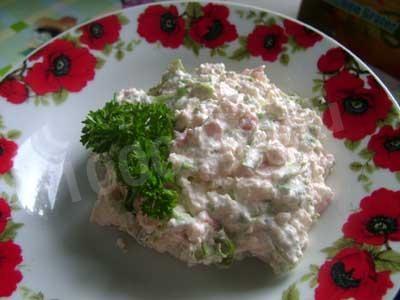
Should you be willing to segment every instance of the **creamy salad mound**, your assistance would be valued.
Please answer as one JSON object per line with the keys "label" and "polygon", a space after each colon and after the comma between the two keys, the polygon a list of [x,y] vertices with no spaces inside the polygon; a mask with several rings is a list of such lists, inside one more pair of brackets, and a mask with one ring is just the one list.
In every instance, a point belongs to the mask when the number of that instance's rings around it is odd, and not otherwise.
{"label": "creamy salad mound", "polygon": [[[325,181],[334,164],[334,157],[324,149],[321,118],[314,111],[301,105],[299,97],[289,96],[269,81],[265,74],[263,66],[253,69],[247,69],[240,73],[226,70],[224,64],[202,64],[192,73],[186,72],[180,62],[174,62],[163,76],[161,82],[148,92],[133,88],[120,91],[114,100],[120,105],[128,103],[137,104],[163,103],[172,113],[174,119],[172,140],[169,144],[166,159],[173,173],[173,184],[165,184],[178,195],[167,217],[156,217],[145,212],[142,204],[146,202],[146,197],[123,181],[110,152],[94,154],[102,187],[90,219],[101,226],[114,226],[132,236],[141,244],[161,252],[167,252],[190,265],[201,264],[227,264],[248,256],[254,256],[269,265],[277,273],[287,271],[299,262],[308,243],[308,231],[334,195]],[[132,198],[132,189],[134,194],[130,209],[126,204],[127,198]]]}

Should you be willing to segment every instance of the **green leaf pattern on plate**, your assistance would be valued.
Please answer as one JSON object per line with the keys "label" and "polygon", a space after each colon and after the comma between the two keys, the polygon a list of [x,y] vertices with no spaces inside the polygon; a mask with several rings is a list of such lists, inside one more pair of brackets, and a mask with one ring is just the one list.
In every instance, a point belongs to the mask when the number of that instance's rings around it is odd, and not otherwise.
{"label": "green leaf pattern on plate", "polygon": [[299,300],[300,298],[300,294],[298,289],[295,283],[294,283],[287,288],[282,295],[282,300]]}

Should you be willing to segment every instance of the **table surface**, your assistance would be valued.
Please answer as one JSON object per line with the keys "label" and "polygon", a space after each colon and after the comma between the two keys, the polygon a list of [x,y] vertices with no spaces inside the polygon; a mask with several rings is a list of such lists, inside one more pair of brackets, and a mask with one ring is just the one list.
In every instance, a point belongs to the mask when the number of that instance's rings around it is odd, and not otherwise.
{"label": "table surface", "polygon": [[[28,5],[26,1],[10,0],[0,0],[0,78],[11,69],[13,65],[20,61],[33,50],[51,38],[47,33],[40,33],[36,30],[39,24],[56,23],[61,26],[67,22],[74,24],[78,24],[101,14],[126,7],[144,3],[154,2],[154,0],[46,0],[30,0]],[[243,3],[273,10],[289,16],[296,17],[302,0],[237,0],[235,2]],[[377,74],[389,88],[398,101],[400,98],[400,81],[374,68],[373,69]],[[61,17],[65,19],[60,21]]]}

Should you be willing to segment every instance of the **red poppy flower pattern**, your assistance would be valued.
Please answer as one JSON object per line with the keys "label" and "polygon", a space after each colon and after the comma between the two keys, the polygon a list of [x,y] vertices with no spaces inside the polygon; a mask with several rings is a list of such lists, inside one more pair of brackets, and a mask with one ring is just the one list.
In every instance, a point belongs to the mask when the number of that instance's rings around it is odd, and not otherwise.
{"label": "red poppy flower pattern", "polygon": [[370,87],[374,89],[378,89],[382,90],[382,89],[379,85],[375,78],[371,75],[368,75],[367,77],[367,81]]}
{"label": "red poppy flower pattern", "polygon": [[2,280],[0,283],[0,297],[10,297],[17,288],[17,284],[22,281],[23,277],[21,272],[18,270],[1,270],[0,268],[0,278],[2,278]]}
{"label": "red poppy flower pattern", "polygon": [[208,48],[215,48],[221,46],[227,42],[235,41],[238,37],[237,31],[235,25],[231,24],[228,20],[229,14],[229,10],[226,6],[209,3],[202,8],[203,12],[203,16],[196,20],[194,22],[190,29],[189,34],[193,40],[200,44],[201,44]]}
{"label": "red poppy flower pattern", "polygon": [[389,288],[394,286],[389,276],[391,272],[376,272],[373,260],[371,256],[368,252],[355,248],[345,248],[339,252],[336,256],[324,263],[321,267],[318,274],[318,286],[315,291],[315,300],[324,300],[328,299],[333,300],[351,299],[360,300],[381,300]]}
{"label": "red poppy flower pattern", "polygon": [[0,96],[5,98],[8,102],[15,104],[19,104],[25,102],[27,99],[29,95],[28,89],[26,85],[22,82],[13,78],[8,79],[7,77],[6,79],[1,82],[0,83]]}
{"label": "red poppy flower pattern", "polygon": [[[115,59],[122,60],[127,52],[132,52],[134,48],[140,41],[136,39],[126,43],[120,40],[120,33],[123,25],[129,24],[129,19],[120,14],[105,17],[82,26],[79,30],[81,34],[77,36],[71,31],[66,38],[57,39],[34,54],[17,69],[8,75],[0,84],[0,97],[4,97],[8,101],[15,104],[23,103],[31,96],[34,100],[35,105],[48,104],[48,96],[52,96],[51,100],[56,104],[61,104],[68,96],[68,92],[79,92],[95,77],[95,69],[100,69],[106,61],[102,56],[95,57],[90,50],[102,50],[104,55],[108,56],[115,49]],[[120,41],[117,45],[111,47],[116,41]]]}
{"label": "red poppy flower pattern", "polygon": [[13,269],[22,262],[21,248],[18,245],[11,241],[6,241],[8,242],[0,242],[0,268],[1,270],[8,269]]}
{"label": "red poppy flower pattern", "polygon": [[58,39],[53,42],[30,58],[31,60],[42,59],[42,61],[34,64],[28,71],[25,80],[36,94],[41,95],[48,93],[60,91],[62,89],[72,92],[77,92],[84,88],[88,82],[94,78],[95,72],[96,58],[85,48],[77,47],[73,42],[66,40]]}
{"label": "red poppy flower pattern", "polygon": [[327,51],[325,54],[320,57],[317,63],[318,70],[323,73],[333,73],[338,71],[344,67],[346,60],[346,54],[342,48],[338,47],[337,48],[333,48]]}
{"label": "red poppy flower pattern", "polygon": [[23,262],[22,252],[20,246],[16,244],[11,240],[8,239],[8,235],[3,235],[5,229],[10,221],[11,223],[11,208],[8,203],[6,199],[0,197],[0,280],[0,298],[5,297],[10,297],[17,288],[18,283],[21,282],[23,277],[21,272],[19,271],[18,266]]}
{"label": "red poppy flower pattern", "polygon": [[0,282],[0,297],[7,297],[11,296],[16,289],[18,284],[22,279],[22,275],[20,271],[15,268],[22,262],[21,248],[18,245],[11,241],[6,242],[0,242],[0,278],[2,279]]}
{"label": "red poppy flower pattern", "polygon": [[351,214],[342,229],[344,236],[352,239],[358,243],[362,244],[363,243],[375,245],[382,245],[389,240],[396,241],[400,241],[400,192],[396,192],[381,188],[370,195],[362,199],[360,205],[361,210],[355,213]]}
{"label": "red poppy flower pattern", "polygon": [[13,166],[13,159],[17,153],[17,151],[18,147],[16,143],[12,141],[5,138],[0,138],[0,174],[4,174],[10,171]]}
{"label": "red poppy flower pattern", "polygon": [[384,119],[392,108],[392,102],[387,98],[386,94],[378,92],[376,89],[368,89],[364,88],[364,81],[357,76],[350,73],[346,70],[340,72],[336,75],[328,79],[324,84],[328,106],[323,115],[323,122],[333,133],[334,137],[342,139],[346,138],[353,141],[359,140],[372,133],[376,130],[377,122]]}
{"label": "red poppy flower pattern", "polygon": [[249,35],[247,39],[247,48],[250,54],[254,56],[261,56],[263,60],[270,61],[272,62],[276,60],[281,52],[283,51],[283,44],[287,43],[288,39],[282,27],[275,25],[268,26],[264,25],[257,25],[254,29]]}
{"label": "red poppy flower pattern", "polygon": [[172,5],[165,7],[161,5],[154,5],[149,7],[138,17],[138,27],[137,31],[139,35],[146,39],[147,42],[152,43],[159,41],[164,47],[177,48],[182,45],[185,34],[185,21],[178,13],[176,6]]}
{"label": "red poppy flower pattern", "polygon": [[11,216],[11,209],[7,202],[4,198],[0,198],[0,234],[3,232]]}
{"label": "red poppy flower pattern", "polygon": [[284,25],[286,32],[289,36],[292,36],[297,44],[298,45],[304,48],[308,48],[314,46],[317,42],[322,40],[323,39],[321,35],[312,30],[311,30],[304,26],[290,20],[285,20]]}
{"label": "red poppy flower pattern", "polygon": [[[9,238],[13,237],[16,233],[18,226],[7,226],[9,225],[13,225],[11,217],[12,209],[7,199],[8,197],[6,193],[1,194],[5,196],[0,197],[0,298],[11,296],[16,289],[18,284],[22,279],[22,273],[16,268],[22,261],[21,248]],[[13,166],[13,160],[17,152],[18,147],[17,144],[3,137],[6,135],[0,132],[0,175],[6,175],[11,176],[10,172]],[[13,131],[8,131],[7,136],[11,137],[10,133]]]}
{"label": "red poppy flower pattern", "polygon": [[86,44],[89,48],[97,50],[103,50],[105,46],[115,43],[119,39],[120,35],[121,25],[119,19],[116,15],[113,15],[100,19],[86,25],[81,28],[82,34],[79,39],[81,43]]}
{"label": "red poppy flower pattern", "polygon": [[400,171],[400,128],[395,129],[391,126],[383,126],[378,133],[372,136],[368,144],[368,150],[374,153],[373,160],[376,166],[388,169],[393,172],[397,172]]}

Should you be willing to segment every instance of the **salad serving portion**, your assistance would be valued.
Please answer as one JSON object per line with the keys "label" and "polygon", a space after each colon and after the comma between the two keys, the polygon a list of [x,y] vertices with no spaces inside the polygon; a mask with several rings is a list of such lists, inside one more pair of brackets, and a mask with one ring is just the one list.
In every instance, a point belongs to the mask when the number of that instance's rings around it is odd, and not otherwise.
{"label": "salad serving portion", "polygon": [[202,64],[193,73],[187,72],[179,60],[171,63],[158,84],[148,91],[132,88],[122,90],[100,110],[90,112],[85,121],[81,141],[92,152],[101,189],[91,216],[92,221],[103,226],[114,226],[132,236],[141,244],[161,252],[167,252],[190,265],[201,264],[228,265],[247,256],[253,256],[263,261],[277,273],[288,271],[299,262],[308,243],[308,232],[333,197],[333,192],[325,182],[334,165],[334,157],[324,149],[321,117],[298,96],[285,94],[266,77],[263,66],[238,73],[227,70],[223,64]]}

